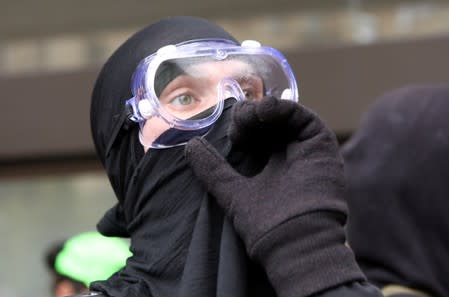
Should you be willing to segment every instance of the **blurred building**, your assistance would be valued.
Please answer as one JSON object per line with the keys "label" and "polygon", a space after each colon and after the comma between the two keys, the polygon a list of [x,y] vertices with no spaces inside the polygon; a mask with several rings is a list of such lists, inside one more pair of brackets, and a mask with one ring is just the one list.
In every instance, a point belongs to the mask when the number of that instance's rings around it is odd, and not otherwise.
{"label": "blurred building", "polygon": [[369,101],[385,90],[409,83],[449,81],[449,61],[446,57],[449,47],[449,3],[445,1],[365,1],[361,0],[331,1],[303,0],[265,0],[191,1],[187,4],[179,0],[113,2],[106,0],[91,1],[89,5],[75,1],[11,1],[0,1],[0,87],[2,91],[0,136],[3,141],[0,147],[0,161],[7,164],[25,159],[50,159],[72,157],[94,158],[88,119],[90,92],[100,66],[118,45],[139,28],[164,16],[184,14],[202,16],[218,22],[240,39],[254,39],[282,50],[288,57],[298,78],[302,102],[319,112],[339,135],[348,135],[357,124],[359,115]]}
{"label": "blurred building", "polygon": [[343,141],[358,124],[360,115],[375,97],[393,88],[412,83],[449,82],[449,1],[361,0],[208,0],[159,0],[147,1],[137,0],[123,1],[95,0],[87,2],[68,0],[64,1],[46,0],[0,0],[0,162],[0,296],[23,297],[32,295],[38,297],[48,296],[49,286],[42,260],[42,253],[51,242],[94,227],[96,222],[106,209],[114,203],[114,196],[95,154],[90,134],[89,119],[90,94],[98,71],[107,58],[129,35],[147,24],[169,15],[196,15],[218,22],[240,39],[255,39],[284,51],[297,76],[302,102],[318,112]]}

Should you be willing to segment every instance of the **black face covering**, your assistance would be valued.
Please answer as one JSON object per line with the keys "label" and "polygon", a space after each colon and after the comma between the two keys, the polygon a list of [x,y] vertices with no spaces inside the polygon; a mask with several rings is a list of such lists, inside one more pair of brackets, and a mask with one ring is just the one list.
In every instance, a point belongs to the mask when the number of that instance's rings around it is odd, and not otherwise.
{"label": "black face covering", "polygon": [[[119,202],[115,207],[108,211],[98,225],[99,231],[105,235],[130,237],[133,256],[127,260],[127,266],[106,281],[96,282],[91,285],[91,290],[100,291],[110,296],[163,296],[274,296],[273,291],[261,269],[249,260],[238,236],[214,201],[195,178],[184,157],[184,146],[160,150],[152,149],[145,155],[138,139],[138,127],[127,120],[125,102],[130,96],[130,78],[139,61],[165,45],[198,38],[224,38],[234,41],[232,37],[220,28],[204,20],[190,17],[177,17],[165,19],[138,32],[121,46],[106,63],[99,76],[93,93],[91,115],[92,131],[97,152],[105,167]],[[212,145],[242,172],[249,174],[260,169],[264,162],[261,156],[247,156],[231,150],[230,142],[226,136],[233,100],[226,100],[223,114],[205,137]]]}
{"label": "black face covering", "polygon": [[381,286],[392,284],[407,286],[427,292],[434,296],[449,296],[449,217],[449,86],[419,86],[399,89],[385,95],[376,102],[365,115],[358,130],[343,148],[348,186],[348,199],[350,211],[348,231],[349,241],[356,254],[359,263],[369,280]]}

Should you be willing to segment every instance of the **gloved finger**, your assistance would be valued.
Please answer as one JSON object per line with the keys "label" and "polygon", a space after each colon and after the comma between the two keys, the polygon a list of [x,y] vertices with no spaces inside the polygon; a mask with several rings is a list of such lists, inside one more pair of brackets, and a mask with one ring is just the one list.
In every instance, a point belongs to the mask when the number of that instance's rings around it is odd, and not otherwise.
{"label": "gloved finger", "polygon": [[188,142],[186,146],[185,152],[187,160],[194,173],[210,193],[216,198],[219,205],[225,209],[230,209],[232,204],[230,190],[239,188],[239,185],[245,177],[241,175],[217,152],[213,146],[208,143],[205,139],[199,137],[195,137]]}
{"label": "gloved finger", "polygon": [[298,107],[298,103],[288,100],[281,100],[277,98],[270,96],[272,97],[266,97],[256,103],[256,112],[258,120],[266,125],[275,125],[280,127],[278,128],[286,127],[289,123],[290,119],[292,115]]}
{"label": "gloved finger", "polygon": [[313,138],[317,135],[321,133],[326,133],[330,132],[330,131],[316,113],[315,113],[306,107],[298,103],[290,117],[288,126],[290,130],[294,133],[297,139],[302,141]]}
{"label": "gloved finger", "polygon": [[281,108],[280,110],[278,102],[282,100],[272,97],[266,97],[258,101],[252,101],[248,100],[240,102],[233,107],[232,120],[229,131],[229,137],[235,148],[245,151],[252,151],[256,150],[272,151],[275,144],[285,143],[285,141],[281,141],[283,135],[279,135],[279,131],[286,131],[285,127],[287,122],[285,111]]}
{"label": "gloved finger", "polygon": [[293,123],[290,126],[292,131],[296,132],[296,140],[291,142],[287,145],[286,156],[287,160],[292,163],[298,158],[309,160],[308,165],[312,166],[315,162],[315,160],[323,160],[332,159],[335,161],[340,162],[341,157],[339,154],[338,142],[335,133],[312,111],[303,106],[300,105],[291,118]]}
{"label": "gloved finger", "polygon": [[257,117],[255,110],[256,106],[253,101],[245,100],[237,103],[233,106],[232,113],[232,121],[229,130],[229,135],[231,140],[235,145],[239,146],[240,143],[244,143],[246,141],[251,141],[251,140],[260,128],[260,123]]}
{"label": "gloved finger", "polygon": [[273,125],[286,125],[289,118],[296,108],[297,103],[292,101],[284,100],[280,100],[271,96],[269,97],[265,97],[260,100],[256,100],[252,101],[248,100],[242,101],[234,106],[232,118],[233,122],[233,128],[238,131],[255,131],[253,130]]}
{"label": "gloved finger", "polygon": [[274,97],[266,97],[258,101],[244,101],[240,102],[234,106],[232,120],[229,131],[229,137],[236,148],[245,151],[263,150],[270,152],[285,148],[286,144],[297,138],[300,128],[311,118],[301,116],[302,110],[298,103],[291,101],[278,99]]}

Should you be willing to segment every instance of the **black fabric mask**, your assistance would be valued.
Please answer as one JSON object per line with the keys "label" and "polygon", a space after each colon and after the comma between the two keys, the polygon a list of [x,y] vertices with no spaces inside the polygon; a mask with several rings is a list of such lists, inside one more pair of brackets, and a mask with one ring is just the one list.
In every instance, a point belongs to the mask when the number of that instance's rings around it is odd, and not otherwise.
{"label": "black fabric mask", "polygon": [[[232,37],[220,28],[204,20],[190,17],[176,17],[165,19],[138,32],[121,46],[106,63],[99,76],[93,92],[91,113],[92,131],[97,152],[105,167],[119,202],[115,207],[108,211],[98,225],[99,231],[105,235],[130,237],[133,256],[127,260],[127,265],[108,280],[91,283],[91,289],[114,297],[151,296],[165,297],[170,296],[275,296],[262,269],[248,259],[240,239],[219,208],[195,178],[184,157],[184,146],[160,150],[151,150],[145,155],[138,139],[138,127],[127,121],[127,113],[124,109],[126,99],[131,98],[129,82],[132,73],[140,60],[164,45],[199,38],[224,38],[235,41]],[[227,100],[222,115],[205,137],[213,145],[239,169],[249,175],[258,170],[265,164],[263,156],[246,156],[232,150],[227,136],[232,100]]]}
{"label": "black fabric mask", "polygon": [[348,186],[348,200],[350,212],[348,230],[349,242],[355,253],[360,266],[370,280],[380,286],[391,284],[397,284],[425,291],[434,296],[449,296],[449,283],[447,279],[449,272],[449,222],[447,214],[449,207],[449,86],[430,85],[406,87],[387,93],[376,101],[362,119],[360,127],[343,148]]}

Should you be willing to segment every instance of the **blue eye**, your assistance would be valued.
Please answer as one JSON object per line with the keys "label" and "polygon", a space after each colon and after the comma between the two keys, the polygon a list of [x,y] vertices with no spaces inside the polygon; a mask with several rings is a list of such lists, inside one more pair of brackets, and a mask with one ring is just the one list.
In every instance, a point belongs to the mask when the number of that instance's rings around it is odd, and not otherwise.
{"label": "blue eye", "polygon": [[192,104],[194,102],[194,98],[192,96],[188,95],[180,95],[182,96],[178,96],[171,100],[170,103],[176,105],[180,105],[184,106]]}

